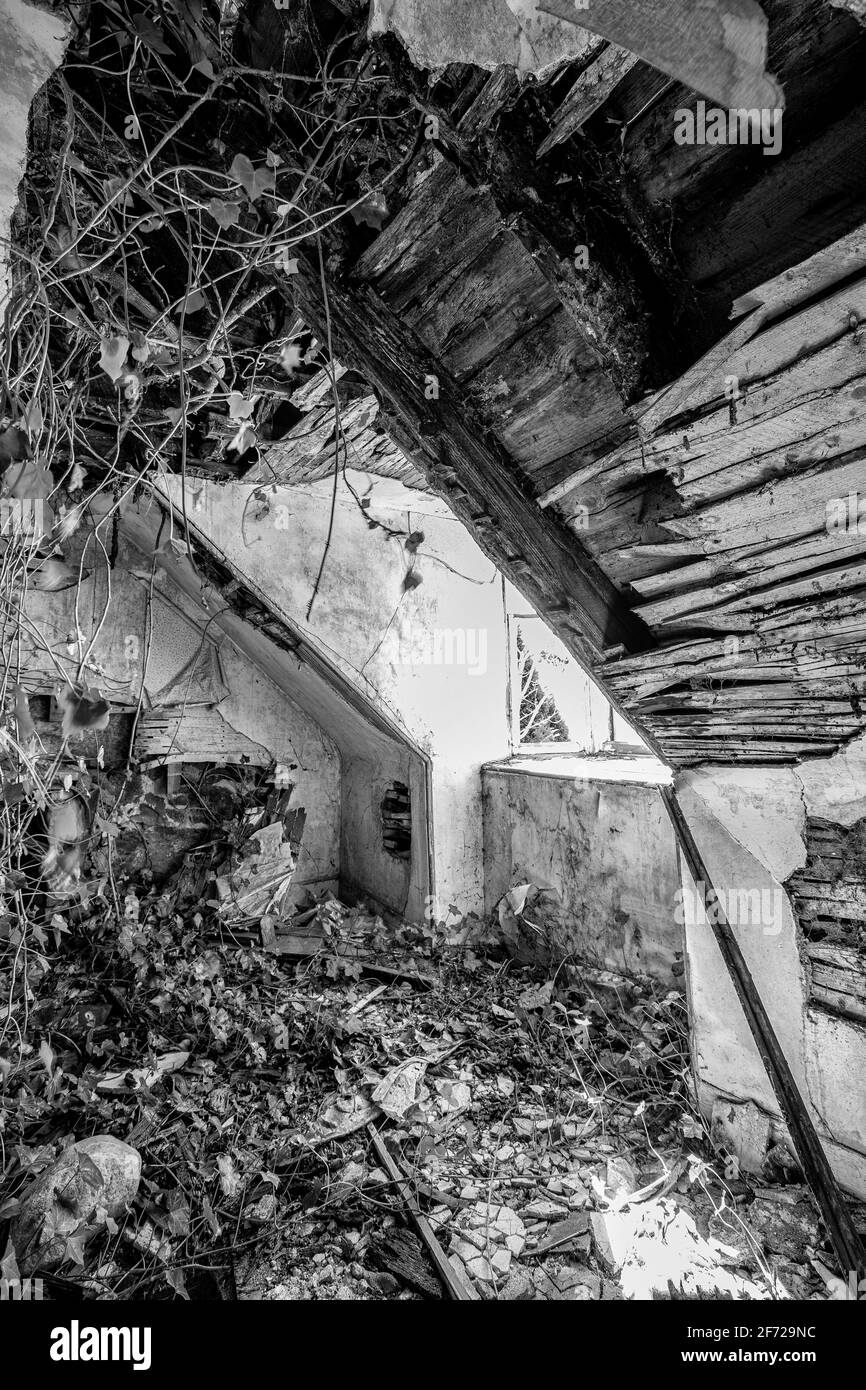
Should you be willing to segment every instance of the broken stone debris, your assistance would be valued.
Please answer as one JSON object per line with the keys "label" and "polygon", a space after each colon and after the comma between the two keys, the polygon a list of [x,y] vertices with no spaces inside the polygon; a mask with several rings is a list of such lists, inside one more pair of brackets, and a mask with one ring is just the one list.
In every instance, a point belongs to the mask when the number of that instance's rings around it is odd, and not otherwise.
{"label": "broken stone debris", "polygon": [[[628,1013],[611,1019],[576,969],[554,983],[471,947],[444,947],[415,927],[385,928],[374,914],[327,900],[307,920],[329,942],[329,952],[292,958],[213,932],[218,906],[174,909],[169,896],[138,890],[128,955],[95,945],[114,1006],[96,1014],[90,955],[77,964],[73,947],[52,981],[52,1008],[60,1006],[82,1055],[51,1054],[52,1084],[68,1098],[58,1123],[69,1125],[93,1095],[129,1140],[130,1166],[148,1180],[121,1188],[123,1239],[113,1236],[115,1192],[94,1167],[83,1204],[68,1214],[38,1192],[55,1191],[51,1164],[78,1164],[61,1131],[28,1186],[18,1181],[15,1230],[26,1268],[62,1268],[63,1275],[122,1298],[145,1267],[183,1297],[182,1263],[194,1263],[241,1221],[246,1237],[234,1271],[241,1299],[412,1299],[444,1296],[443,1273],[413,1229],[407,1197],[373,1151],[371,1132],[387,1147],[448,1266],[455,1296],[510,1301],[709,1296],[832,1296],[813,1259],[832,1272],[833,1259],[803,1188],[773,1185],[727,1193],[683,1079],[686,1042],[680,998],[634,984]],[[381,974],[369,981],[340,950],[349,943]],[[21,1112],[16,1151],[27,1157],[27,1115]]]}
{"label": "broken stone debris", "polygon": [[73,1144],[35,1180],[23,1198],[20,1210],[12,1222],[11,1239],[21,1273],[26,1276],[38,1268],[51,1268],[69,1257],[70,1248],[83,1258],[84,1246],[110,1221],[119,1218],[136,1195],[141,1175],[141,1157],[135,1148],[109,1135],[97,1135]]}

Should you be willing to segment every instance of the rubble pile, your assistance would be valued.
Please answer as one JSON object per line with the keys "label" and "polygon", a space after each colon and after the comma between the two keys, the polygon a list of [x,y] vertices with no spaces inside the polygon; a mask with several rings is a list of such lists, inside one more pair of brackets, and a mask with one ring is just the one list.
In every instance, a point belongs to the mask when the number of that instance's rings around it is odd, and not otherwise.
{"label": "rubble pile", "polygon": [[4,1002],[0,1059],[0,1250],[5,1278],[37,1272],[51,1298],[92,1298],[592,1300],[626,1298],[826,1298],[834,1293],[833,1259],[809,1197],[789,1161],[764,1180],[726,1179],[692,1101],[683,997],[648,985],[565,964],[551,979],[515,962],[484,932],[456,933],[442,925],[386,925],[373,912],[329,900],[295,918],[297,931],[278,935],[269,921],[243,933],[219,900],[186,900],[176,886],[140,895],[128,885],[121,913],[105,902],[34,952]]}

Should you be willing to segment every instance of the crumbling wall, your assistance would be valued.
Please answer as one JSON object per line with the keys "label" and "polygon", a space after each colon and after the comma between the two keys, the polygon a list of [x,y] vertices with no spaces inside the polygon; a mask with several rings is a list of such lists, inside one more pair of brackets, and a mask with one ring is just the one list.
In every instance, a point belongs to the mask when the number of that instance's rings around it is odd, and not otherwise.
{"label": "crumbling wall", "polygon": [[541,929],[537,952],[556,961],[570,955],[603,968],[654,977],[671,986],[683,980],[683,930],[675,915],[679,875],[673,834],[656,786],[588,780],[494,767],[483,770],[486,908],[490,912],[508,889],[518,883],[530,883],[541,890],[526,915]]}
{"label": "crumbling wall", "polygon": [[[826,1006],[811,993],[811,962],[787,883],[796,882],[807,861],[807,817],[851,827],[866,815],[866,739],[860,738],[832,758],[809,760],[792,768],[725,768],[706,766],[683,775],[677,794],[789,1063],[842,1185],[862,1197],[866,1195],[866,1094],[860,1080],[866,1071],[866,1026]],[[755,1103],[771,1120],[776,1133],[782,1129],[777,1103],[710,928],[694,900],[689,879],[683,881],[695,1064],[702,1106],[708,1115],[717,1096]]]}
{"label": "crumbling wall", "polygon": [[[112,709],[108,732],[99,739],[102,779],[122,793],[126,810],[122,839],[115,848],[115,865],[127,854],[131,869],[148,867],[158,878],[172,870],[183,851],[213,833],[215,822],[175,778],[167,786],[166,769],[245,766],[294,787],[292,804],[306,809],[306,826],[288,901],[303,899],[308,889],[337,891],[339,869],[341,805],[340,752],[327,734],[278,686],[246,659],[203,610],[173,584],[169,575],[134,545],[120,526],[113,566],[84,523],[64,549],[72,580],[59,592],[28,592],[19,674],[45,748],[58,751],[62,741],[60,711],[54,698],[65,682],[76,680],[79,660],[87,653],[86,683],[98,689]],[[97,767],[97,740],[70,744],[70,755],[81,754],[92,768]],[[208,793],[218,811],[221,798],[213,793],[216,779],[208,781]],[[125,776],[131,754],[131,776]]]}
{"label": "crumbling wall", "polygon": [[[435,893],[444,914],[450,901],[466,912],[483,909],[483,856],[480,770],[483,763],[508,750],[507,653],[501,579],[466,531],[441,501],[392,481],[349,470],[348,476],[356,496],[339,484],[326,563],[312,611],[306,616],[331,521],[332,480],[286,488],[258,489],[243,485],[198,485],[190,519],[219,553],[328,657],[374,709],[380,711],[430,763],[430,807]],[[357,749],[351,768],[344,754],[343,843],[349,880],[386,888],[399,871],[378,853],[379,830],[373,788],[381,787],[384,771],[380,749]],[[423,899],[413,867],[415,913],[423,914]],[[179,501],[179,479],[167,480],[171,497]]]}

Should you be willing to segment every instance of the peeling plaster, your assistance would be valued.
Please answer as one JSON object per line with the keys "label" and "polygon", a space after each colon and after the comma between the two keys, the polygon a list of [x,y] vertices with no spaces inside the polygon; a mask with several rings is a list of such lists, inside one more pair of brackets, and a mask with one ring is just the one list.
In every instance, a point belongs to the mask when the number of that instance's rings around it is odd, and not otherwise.
{"label": "peeling plaster", "polygon": [[490,69],[504,65],[545,77],[570,58],[591,56],[601,38],[611,41],[725,107],[782,108],[784,99],[779,84],[764,69],[767,53],[767,20],[757,0],[621,0],[594,0],[579,7],[567,0],[471,0],[371,0],[370,34],[396,31],[418,67],[437,70],[452,62],[472,63]]}
{"label": "peeling plaster", "polygon": [[[866,814],[866,736],[831,757],[805,761],[791,768],[701,766],[677,777],[678,797],[706,862],[714,887],[724,894],[754,888],[782,889],[793,872],[806,863],[806,817],[811,816],[850,826]],[[795,917],[786,892],[780,929],[774,936],[751,924],[731,924],[801,1091],[807,1099],[840,1183],[861,1197],[866,1197],[866,1090],[850,1083],[866,1071],[866,1029],[810,1006]],[[708,1114],[717,1095],[753,1101],[778,1118],[779,1108],[731,982],[706,919],[696,920],[686,910],[687,964],[695,1066],[702,1108]]]}
{"label": "peeling plaster", "polygon": [[756,858],[780,886],[806,862],[805,826],[806,818],[802,787],[793,768],[736,768],[707,765],[683,774],[677,779],[678,790],[686,788],[701,800],[707,810],[748,853]]}
{"label": "peeling plaster", "polygon": [[866,734],[862,734],[829,758],[809,760],[799,764],[795,771],[802,786],[806,811],[810,816],[832,821],[849,827],[866,816]]}

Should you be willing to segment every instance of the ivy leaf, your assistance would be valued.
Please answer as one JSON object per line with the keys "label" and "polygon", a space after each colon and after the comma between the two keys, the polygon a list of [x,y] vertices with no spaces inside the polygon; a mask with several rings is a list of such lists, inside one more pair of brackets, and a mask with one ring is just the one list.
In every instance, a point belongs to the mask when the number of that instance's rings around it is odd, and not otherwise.
{"label": "ivy leaf", "polygon": [[242,1190],[243,1181],[235,1166],[230,1154],[221,1154],[216,1157],[219,1174],[220,1189],[227,1198],[233,1198]]}
{"label": "ivy leaf", "polygon": [[85,1227],[66,1239],[65,1256],[79,1266],[84,1268],[85,1260],[85,1245],[87,1237],[87,1231]]}
{"label": "ivy leaf", "polygon": [[17,466],[13,464],[9,469],[6,479],[6,488],[10,497],[21,499],[48,498],[54,489],[54,481],[50,472],[38,461],[30,460]]}
{"label": "ivy leaf", "polygon": [[23,430],[16,426],[11,426],[0,433],[0,465],[4,466],[11,462],[26,459],[29,451],[27,437]]}
{"label": "ivy leaf", "polygon": [[105,730],[108,726],[110,717],[110,707],[97,690],[86,688],[83,690],[63,689],[58,696],[58,703],[63,710],[62,735],[66,739],[75,733],[91,729],[98,732]]}
{"label": "ivy leaf", "polygon": [[384,222],[388,215],[388,207],[383,194],[378,191],[371,191],[359,205],[350,208],[351,214],[356,224],[366,224],[377,230],[381,230]]}
{"label": "ivy leaf", "polygon": [[132,21],[132,28],[137,38],[149,49],[155,53],[168,56],[172,56],[172,50],[165,42],[159,29],[152,20],[141,14],[137,14]]}
{"label": "ivy leaf", "polygon": [[22,424],[31,437],[38,436],[43,427],[44,419],[42,410],[38,400],[34,398],[25,409],[22,418]]}
{"label": "ivy leaf", "polygon": [[183,1270],[176,1267],[169,1267],[165,1272],[165,1276],[169,1285],[178,1296],[185,1300],[189,1301],[189,1294],[186,1287]]}
{"label": "ivy leaf", "polygon": [[233,391],[229,394],[228,402],[230,420],[235,421],[248,420],[252,414],[259,398],[257,394],[248,400],[239,392]]}
{"label": "ivy leaf", "polygon": [[298,257],[289,257],[289,247],[283,246],[276,253],[274,259],[274,264],[276,268],[281,270],[287,275],[294,275],[298,273],[299,264]]}
{"label": "ivy leaf", "polygon": [[239,220],[241,207],[240,203],[227,202],[214,198],[209,201],[207,206],[209,211],[221,228],[226,229],[237,224]]}
{"label": "ivy leaf", "polygon": [[238,153],[233,160],[229,173],[233,180],[237,183],[247,192],[249,197],[254,201],[255,173],[253,164],[245,154]]}
{"label": "ivy leaf", "polygon": [[227,448],[240,454],[244,453],[258,442],[255,428],[249,422],[245,421],[240,424],[238,431],[229,443]]}
{"label": "ivy leaf", "polygon": [[135,335],[134,345],[132,348],[131,354],[134,360],[143,366],[148,360],[151,352],[150,345],[147,339],[144,335],[139,333]]}
{"label": "ivy leaf", "polygon": [[17,1284],[20,1279],[20,1274],[11,1240],[9,1238],[5,1254],[0,1261],[0,1276],[9,1284]]}
{"label": "ivy leaf", "polygon": [[42,561],[37,569],[29,573],[28,580],[31,587],[36,590],[46,592],[58,592],[72,587],[79,582],[79,570],[74,570],[61,559],[49,557]]}
{"label": "ivy leaf", "polygon": [[295,341],[286,345],[281,351],[280,362],[283,369],[288,375],[292,375],[300,368],[302,361],[302,357],[300,344]]}
{"label": "ivy leaf", "polygon": [[130,345],[130,340],[123,335],[103,339],[100,351],[99,364],[110,378],[115,384],[123,373],[127,355]]}
{"label": "ivy leaf", "polygon": [[275,171],[264,164],[255,168],[250,160],[245,154],[240,153],[235,156],[229,171],[230,176],[241,186],[248,195],[251,202],[255,202],[262,192],[275,190]]}
{"label": "ivy leaf", "polygon": [[117,201],[117,205],[123,209],[130,208],[132,204],[132,199],[128,188],[124,189],[125,180],[120,175],[110,177],[104,180],[102,185],[107,199],[111,201]]}

